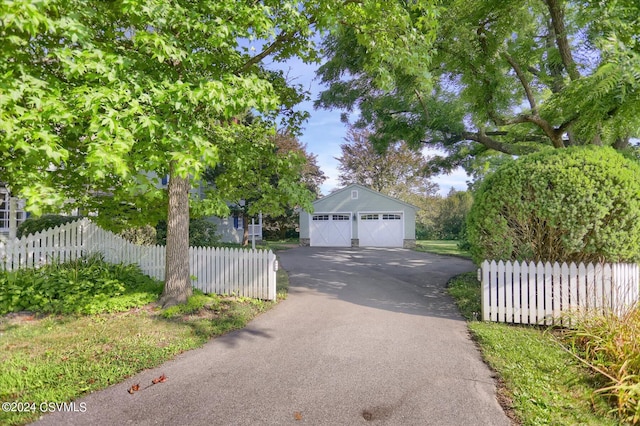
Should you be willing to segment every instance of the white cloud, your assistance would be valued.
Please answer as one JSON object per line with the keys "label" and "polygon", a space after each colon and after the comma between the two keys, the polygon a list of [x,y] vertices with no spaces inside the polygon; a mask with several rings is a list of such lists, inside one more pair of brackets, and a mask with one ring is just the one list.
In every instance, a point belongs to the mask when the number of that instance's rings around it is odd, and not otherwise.
{"label": "white cloud", "polygon": [[462,191],[467,189],[467,181],[470,178],[462,168],[457,168],[449,174],[441,174],[432,178],[432,181],[436,183],[440,186],[439,193],[445,197],[452,187],[457,190]]}

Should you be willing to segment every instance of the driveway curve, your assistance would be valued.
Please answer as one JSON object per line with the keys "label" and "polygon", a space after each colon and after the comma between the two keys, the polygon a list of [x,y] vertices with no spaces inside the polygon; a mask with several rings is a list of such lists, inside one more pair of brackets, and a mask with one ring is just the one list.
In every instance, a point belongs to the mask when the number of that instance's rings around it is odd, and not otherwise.
{"label": "driveway curve", "polygon": [[[475,269],[471,263],[462,259],[434,255],[402,249],[348,249],[299,247],[279,253],[281,264],[290,274],[289,297],[275,308],[252,321],[246,328],[212,340],[202,348],[188,352],[156,369],[145,371],[124,382],[76,401],[83,403],[84,412],[51,414],[42,418],[39,424],[53,425],[94,424],[277,425],[301,424],[320,425],[510,425],[496,399],[494,380],[469,336],[465,323],[444,288],[450,276]],[[131,383],[146,383],[163,373],[168,381],[131,395],[126,392]]]}

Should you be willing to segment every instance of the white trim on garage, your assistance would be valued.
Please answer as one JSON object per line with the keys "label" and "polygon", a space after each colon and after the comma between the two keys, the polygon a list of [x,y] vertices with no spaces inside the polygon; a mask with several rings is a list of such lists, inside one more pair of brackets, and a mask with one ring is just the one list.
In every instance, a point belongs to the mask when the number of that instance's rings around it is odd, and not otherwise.
{"label": "white trim on garage", "polygon": [[357,213],[359,246],[364,247],[403,247],[405,231],[404,211],[358,211]]}
{"label": "white trim on garage", "polygon": [[350,247],[352,235],[352,212],[315,212],[309,215],[310,246],[321,247]]}

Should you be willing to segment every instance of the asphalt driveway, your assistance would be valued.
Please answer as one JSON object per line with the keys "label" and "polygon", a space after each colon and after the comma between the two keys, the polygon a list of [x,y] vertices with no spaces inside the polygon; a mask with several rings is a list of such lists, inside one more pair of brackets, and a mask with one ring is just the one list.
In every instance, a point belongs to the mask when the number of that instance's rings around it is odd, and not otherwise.
{"label": "asphalt driveway", "polygon": [[[390,425],[506,425],[511,424],[496,401],[494,380],[469,337],[465,324],[445,290],[445,283],[453,275],[475,269],[469,261],[399,249],[341,249],[297,248],[279,253],[282,265],[290,274],[291,285],[289,298],[239,331],[214,339],[200,349],[188,352],[156,369],[143,372],[127,381],[83,398],[85,412],[52,414],[44,417],[40,424],[78,425],[97,424],[278,425],[296,424],[331,425],[383,424]],[[129,395],[126,390],[134,383],[147,383],[164,373],[168,381]]]}

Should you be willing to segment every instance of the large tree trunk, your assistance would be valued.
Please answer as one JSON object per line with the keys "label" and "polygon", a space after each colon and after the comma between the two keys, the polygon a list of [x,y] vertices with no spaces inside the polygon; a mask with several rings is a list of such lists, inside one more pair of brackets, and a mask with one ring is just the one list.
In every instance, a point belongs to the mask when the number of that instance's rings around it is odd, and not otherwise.
{"label": "large tree trunk", "polygon": [[190,185],[189,178],[180,178],[174,171],[176,163],[172,162],[170,169],[170,178],[168,186],[168,208],[167,227],[165,273],[165,283],[164,290],[159,302],[164,307],[185,303],[192,292],[192,288],[190,280],[189,259],[189,195]]}
{"label": "large tree trunk", "polygon": [[245,211],[242,212],[243,224],[243,238],[242,245],[246,247],[247,245],[248,247],[249,239],[249,225],[250,227],[249,218]]}

